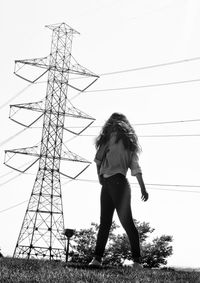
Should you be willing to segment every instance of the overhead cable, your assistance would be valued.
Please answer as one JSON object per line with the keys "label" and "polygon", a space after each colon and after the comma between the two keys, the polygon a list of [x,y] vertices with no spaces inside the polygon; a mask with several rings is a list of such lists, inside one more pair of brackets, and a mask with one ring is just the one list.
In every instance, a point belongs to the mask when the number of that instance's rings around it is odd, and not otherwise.
{"label": "overhead cable", "polygon": [[16,94],[10,98],[5,102],[1,105],[0,106],[0,110],[6,106],[17,97],[20,95],[29,88],[32,84],[30,84],[28,85]]}
{"label": "overhead cable", "polygon": [[20,176],[22,173],[20,173],[14,176],[2,183],[0,183],[0,187],[2,187],[6,184],[10,182]]}
{"label": "overhead cable", "polygon": [[[157,125],[170,124],[183,123],[200,122],[200,121],[199,117],[198,119],[194,119],[182,120],[164,121],[153,122],[141,123],[132,123],[132,126],[146,126]],[[91,125],[90,128],[100,128],[103,126],[101,125]],[[70,126],[67,128],[81,128],[81,126]],[[34,128],[43,128],[41,127],[31,127]]]}
{"label": "overhead cable", "polygon": [[[172,61],[164,63],[148,65],[146,66],[138,67],[122,70],[115,71],[103,73],[99,75],[101,76],[105,76],[110,75],[123,73],[137,71],[155,68],[161,67],[178,64],[182,63],[186,63],[194,61],[200,60],[200,57],[195,57],[191,58],[188,58],[180,60]],[[31,83],[5,102],[1,105],[0,106],[0,110],[10,103],[13,100],[21,94],[33,84]],[[198,81],[196,80],[190,80],[186,81],[180,82],[174,82],[165,84],[161,84],[153,85],[156,86],[166,85],[173,84],[191,82]],[[135,88],[148,87],[152,87],[154,86],[152,85],[148,86],[143,86],[133,87]],[[42,83],[46,83],[46,81],[39,81],[41,82],[36,82],[36,84]],[[87,92],[89,92],[88,90]]]}
{"label": "overhead cable", "polygon": [[14,138],[19,135],[27,129],[28,128],[23,128],[23,129],[13,135],[1,142],[0,143],[0,147],[8,142]]}
{"label": "overhead cable", "polygon": [[[99,75],[100,77],[105,76],[118,74],[130,72],[145,70],[150,69],[161,67],[169,66],[170,65],[174,65],[182,63],[186,63],[194,61],[200,60],[200,57],[195,57],[191,58],[188,58],[180,60],[171,61],[163,63],[149,65],[140,67],[136,67],[128,69],[121,70],[108,72],[102,73]],[[37,84],[42,83],[46,83],[46,81],[39,81],[41,82],[36,82]],[[81,79],[79,78],[71,78],[71,80],[76,79]],[[85,77],[81,78],[84,79],[85,79]]]}
{"label": "overhead cable", "polygon": [[[160,67],[177,64],[181,63],[185,63],[193,61],[200,60],[200,57],[193,57],[195,58],[191,58],[180,60],[157,64],[147,66],[139,67],[128,69],[110,72],[100,74],[100,76],[104,76],[108,75],[124,73],[129,72],[142,70]],[[157,87],[173,85],[179,84],[190,83],[199,82],[200,80],[200,79],[194,79],[190,80],[178,81],[173,82],[161,83],[144,85],[138,86],[124,87],[120,88],[104,89],[85,91],[86,92],[95,92],[110,91],[127,90],[132,89],[136,89],[152,87]],[[21,94],[33,84],[31,83],[8,100],[0,106],[0,110],[10,103],[13,100]],[[83,92],[81,92],[71,98],[73,99],[80,95]],[[40,82],[36,82],[36,84],[41,83],[46,83],[46,81],[42,81]]]}
{"label": "overhead cable", "polygon": [[166,135],[138,135],[138,137],[143,138],[163,138],[178,137],[199,137],[200,135],[200,134],[168,134]]}
{"label": "overhead cable", "polygon": [[90,90],[84,92],[87,93],[104,92],[127,90],[136,89],[148,88],[155,87],[169,86],[172,85],[176,85],[190,83],[200,82],[200,78],[196,78],[198,79],[195,79],[179,81],[170,82],[162,83],[151,84],[143,85],[134,86],[126,87],[113,88]]}
{"label": "overhead cable", "polygon": [[[200,122],[200,119],[189,119],[187,120],[182,120],[166,121],[151,122],[137,123],[132,123],[131,125],[135,127],[136,126],[150,126],[155,125],[172,124],[185,123]],[[102,128],[103,125],[91,125],[90,128]],[[68,126],[69,130],[71,128],[75,129],[76,128],[82,128],[82,126]],[[29,127],[32,129],[41,129],[43,128],[38,126],[36,127]],[[73,140],[76,136],[72,138]]]}
{"label": "overhead cable", "polygon": [[199,117],[198,119],[193,119],[181,120],[165,121],[152,122],[142,123],[137,123],[131,124],[134,126],[140,126],[153,125],[157,125],[168,124],[181,123],[196,122],[200,122],[200,121]]}
{"label": "overhead cable", "polygon": [[[196,188],[200,188],[200,186],[196,185],[189,185],[167,184],[153,184],[145,183],[147,187],[148,186],[154,186],[154,188],[150,188],[150,187],[147,189],[154,190],[165,191],[176,192],[193,193],[200,193],[200,191],[187,190],[175,189],[164,188],[164,189],[159,188],[155,188],[156,186],[165,187],[177,187]],[[79,178],[74,180],[69,180],[61,185],[65,185],[69,183],[70,182],[74,181],[89,182],[94,183],[98,183],[98,180],[82,179]],[[26,201],[21,202],[9,207],[2,210],[0,212],[1,213],[5,212],[21,205],[27,202],[28,202],[28,200],[24,200]],[[134,183],[130,182],[131,185],[138,185],[138,183]]]}
{"label": "overhead cable", "polygon": [[[178,137],[199,137],[200,135],[200,134],[169,134],[165,135],[165,134],[163,135],[137,135],[138,137],[143,138],[163,138]],[[83,134],[85,135],[81,135],[80,137],[95,137],[98,135]]]}
{"label": "overhead cable", "polygon": [[2,210],[0,210],[0,213],[2,213],[6,211],[10,210],[23,204],[27,202],[28,202],[28,200],[24,200],[26,201],[21,202],[9,207]]}
{"label": "overhead cable", "polygon": [[188,62],[200,60],[200,57],[192,57],[194,58],[189,58],[180,60],[172,61],[164,63],[148,65],[149,66],[138,67],[122,70],[114,71],[100,74],[100,76],[114,75],[117,74],[129,72],[144,70],[149,69],[161,67],[172,65],[183,63],[188,63]]}
{"label": "overhead cable", "polygon": [[[151,186],[156,186],[171,187],[182,187],[191,188],[189,187],[194,188],[200,188],[200,185],[193,185],[177,184],[163,184],[157,183],[159,184],[155,183],[145,183],[146,185]],[[96,179],[86,179],[78,178],[74,180],[76,181],[80,181],[87,182],[97,183],[100,182]],[[138,185],[138,183],[133,183],[133,182],[129,184]]]}
{"label": "overhead cable", "polygon": [[[159,184],[145,183],[146,186],[161,187],[168,187],[185,188],[200,188],[200,185],[188,185],[172,184]],[[181,192],[196,193],[200,193],[200,190],[198,191],[185,190],[177,189],[171,189],[167,188],[163,189],[157,188],[149,188],[147,189],[166,191],[172,191]],[[94,183],[98,183],[99,182],[98,180],[86,179],[76,178],[75,181],[88,182]],[[140,184],[136,183],[130,182],[131,185],[138,185]]]}

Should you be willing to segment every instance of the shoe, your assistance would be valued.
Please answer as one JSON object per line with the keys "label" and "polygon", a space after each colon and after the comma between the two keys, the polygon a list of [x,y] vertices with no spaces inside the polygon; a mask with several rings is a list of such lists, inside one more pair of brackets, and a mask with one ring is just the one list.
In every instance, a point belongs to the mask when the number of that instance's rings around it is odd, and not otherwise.
{"label": "shoe", "polygon": [[143,267],[140,263],[136,262],[134,262],[132,266],[133,269],[138,270],[142,270],[143,268]]}
{"label": "shoe", "polygon": [[90,267],[102,267],[102,263],[100,262],[94,258],[93,258],[91,262],[89,264]]}

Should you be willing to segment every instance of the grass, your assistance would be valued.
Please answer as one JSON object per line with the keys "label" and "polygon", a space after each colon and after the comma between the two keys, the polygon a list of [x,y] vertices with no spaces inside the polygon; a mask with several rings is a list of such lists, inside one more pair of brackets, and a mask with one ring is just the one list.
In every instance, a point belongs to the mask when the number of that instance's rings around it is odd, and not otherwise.
{"label": "grass", "polygon": [[90,269],[86,266],[76,265],[67,265],[66,263],[40,260],[28,260],[24,259],[2,258],[0,261],[0,282],[19,283],[36,283],[34,282],[43,283],[93,283],[122,283],[126,282],[135,283],[155,283],[153,282],[162,283],[169,283],[173,282],[180,283],[195,283],[200,282],[200,273],[198,272],[175,271],[171,270],[160,270],[144,269],[139,271],[135,271],[130,267],[121,267],[119,268],[107,267],[99,269]]}

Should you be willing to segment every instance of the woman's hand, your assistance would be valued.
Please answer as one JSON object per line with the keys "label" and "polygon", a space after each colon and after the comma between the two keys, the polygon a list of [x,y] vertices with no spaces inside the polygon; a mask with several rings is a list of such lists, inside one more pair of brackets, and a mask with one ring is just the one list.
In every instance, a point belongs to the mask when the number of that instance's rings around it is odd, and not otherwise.
{"label": "woman's hand", "polygon": [[143,201],[147,201],[149,197],[148,193],[145,189],[144,191],[141,191],[142,195],[141,198]]}
{"label": "woman's hand", "polygon": [[142,194],[141,198],[143,201],[147,201],[149,196],[147,191],[146,190],[145,184],[144,183],[143,178],[141,173],[137,173],[139,174],[136,174],[136,177],[140,186],[141,190],[141,194]]}

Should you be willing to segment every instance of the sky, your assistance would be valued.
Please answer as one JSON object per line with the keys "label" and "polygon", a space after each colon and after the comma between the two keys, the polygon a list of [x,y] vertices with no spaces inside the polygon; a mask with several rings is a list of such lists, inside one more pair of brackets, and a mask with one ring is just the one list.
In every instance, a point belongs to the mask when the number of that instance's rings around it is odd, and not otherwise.
{"label": "sky", "polygon": [[[135,128],[142,150],[140,161],[146,186],[149,193],[149,200],[145,203],[141,201],[140,189],[134,177],[127,175],[132,187],[132,207],[133,217],[140,221],[148,222],[155,230],[152,236],[156,237],[164,234],[173,236],[173,254],[168,260],[168,266],[190,267],[194,268],[199,267],[200,248],[199,244],[200,230],[197,220],[199,214],[200,190],[199,170],[200,160],[200,135],[199,126],[200,120],[199,107],[200,75],[200,37],[200,3],[196,0],[137,0],[87,0],[27,1],[23,0],[15,1],[8,0],[1,3],[0,27],[1,31],[1,46],[0,59],[1,65],[0,104],[0,121],[1,125],[0,146],[0,246],[4,255],[12,255],[15,247],[38,167],[36,165],[26,174],[20,174],[4,165],[4,150],[32,146],[40,142],[42,122],[41,120],[34,128],[25,130],[19,125],[9,119],[9,105],[20,103],[37,101],[45,97],[46,85],[45,77],[40,79],[40,83],[32,85],[14,75],[14,61],[18,59],[27,59],[47,56],[50,52],[51,32],[45,25],[65,22],[80,33],[73,38],[72,54],[80,64],[100,76],[97,82],[84,93],[73,98],[76,93],[69,93],[68,97],[75,106],[96,119],[92,127],[86,130],[82,136],[76,137],[65,133],[64,137],[65,145],[72,151],[92,162],[90,166],[76,181],[68,182],[68,178],[61,178],[62,186],[65,227],[77,229],[88,228],[91,222],[99,223],[99,196],[101,188],[97,181],[96,168],[93,161],[95,153],[94,141],[104,123],[112,113],[118,111],[125,114]],[[63,171],[67,173],[71,167],[67,162],[62,164]],[[21,118],[28,121],[30,114],[23,112]],[[113,219],[119,224],[116,213]],[[78,125],[82,125],[82,121],[78,121]]]}

